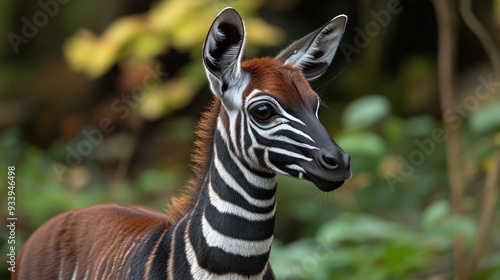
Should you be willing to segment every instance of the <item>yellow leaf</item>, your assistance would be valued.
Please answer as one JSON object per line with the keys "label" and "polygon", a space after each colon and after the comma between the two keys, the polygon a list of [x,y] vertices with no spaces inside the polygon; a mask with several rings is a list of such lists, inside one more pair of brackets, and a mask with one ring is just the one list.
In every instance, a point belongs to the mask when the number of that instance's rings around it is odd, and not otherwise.
{"label": "yellow leaf", "polygon": [[198,88],[197,84],[185,78],[177,78],[175,79],[170,79],[160,86],[148,92],[144,101],[140,103],[139,110],[142,117],[149,120],[153,120],[158,118],[167,113],[184,107],[191,101]]}

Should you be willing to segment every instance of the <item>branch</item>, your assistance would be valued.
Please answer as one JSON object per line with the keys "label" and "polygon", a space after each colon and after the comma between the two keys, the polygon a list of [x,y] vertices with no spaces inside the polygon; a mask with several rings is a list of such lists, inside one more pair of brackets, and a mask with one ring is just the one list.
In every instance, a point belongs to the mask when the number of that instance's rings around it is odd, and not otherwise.
{"label": "branch", "polygon": [[498,193],[498,187],[500,168],[500,145],[497,144],[496,149],[492,158],[492,164],[491,169],[488,174],[486,178],[485,188],[483,196],[483,206],[480,218],[479,225],[479,230],[474,249],[472,254],[471,269],[470,271],[474,271],[484,251],[485,243],[495,207],[497,201]]}
{"label": "branch", "polygon": [[[494,143],[495,150],[492,159],[492,167],[486,178],[482,207],[479,222],[479,227],[477,239],[472,253],[472,257],[470,269],[471,272],[475,270],[480,259],[483,254],[485,243],[495,207],[498,197],[498,185],[500,169],[500,143]],[[478,38],[490,60],[492,64],[494,80],[500,80],[500,52],[496,46],[492,38],[486,29],[475,16],[472,11],[472,0],[460,0],[460,14],[465,23]]]}
{"label": "branch", "polygon": [[[454,91],[454,72],[456,49],[456,35],[455,26],[456,16],[454,12],[453,0],[432,0],[434,5],[438,24],[438,82],[442,114],[444,119],[445,112],[449,113],[449,109],[453,107],[454,103],[453,93]],[[461,152],[460,143],[457,131],[453,128],[451,123],[447,122],[443,122],[444,130],[447,136],[446,149],[448,176],[450,184],[451,198],[453,213],[456,216],[462,216],[462,207],[463,195],[465,186],[461,168]],[[464,257],[464,240],[459,236],[455,236],[453,257],[454,263],[454,272],[456,279],[467,279],[465,262]],[[452,114],[457,114],[453,109]]]}
{"label": "branch", "polygon": [[500,75],[500,53],[495,44],[492,38],[486,29],[475,16],[472,11],[472,0],[460,0],[460,14],[465,23],[472,32],[477,36],[479,40],[490,60],[492,64],[493,71],[496,75],[496,78],[500,78],[498,75]]}

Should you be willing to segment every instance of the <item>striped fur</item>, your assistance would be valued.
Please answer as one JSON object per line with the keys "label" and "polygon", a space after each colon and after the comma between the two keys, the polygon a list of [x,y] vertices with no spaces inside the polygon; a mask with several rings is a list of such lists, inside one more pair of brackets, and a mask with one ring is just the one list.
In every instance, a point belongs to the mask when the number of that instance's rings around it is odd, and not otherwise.
{"label": "striped fur", "polygon": [[[216,48],[205,52],[207,72],[215,97],[199,125],[197,146],[194,157],[196,178],[191,181],[184,196],[173,199],[167,215],[140,207],[112,205],[99,205],[60,214],[43,225],[30,237],[20,254],[13,279],[237,279],[275,279],[268,260],[273,238],[276,207],[276,175],[282,174],[312,181],[323,191],[334,190],[350,177],[349,158],[335,143],[318,119],[319,98],[309,85],[300,67],[289,63],[284,64],[282,59],[264,58],[239,62],[244,41],[244,27],[235,10],[227,9],[222,12],[212,27],[205,49]],[[319,40],[313,44],[315,49],[322,44]],[[238,59],[237,63],[231,62],[231,57]]]}

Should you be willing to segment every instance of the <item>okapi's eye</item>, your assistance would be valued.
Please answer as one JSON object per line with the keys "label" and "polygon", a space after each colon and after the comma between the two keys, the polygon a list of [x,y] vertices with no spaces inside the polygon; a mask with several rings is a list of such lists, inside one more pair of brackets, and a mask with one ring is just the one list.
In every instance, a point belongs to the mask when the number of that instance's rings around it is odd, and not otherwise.
{"label": "okapi's eye", "polygon": [[269,120],[274,116],[275,116],[274,108],[269,104],[265,103],[262,103],[255,106],[251,109],[251,113],[255,120],[261,122],[265,122]]}

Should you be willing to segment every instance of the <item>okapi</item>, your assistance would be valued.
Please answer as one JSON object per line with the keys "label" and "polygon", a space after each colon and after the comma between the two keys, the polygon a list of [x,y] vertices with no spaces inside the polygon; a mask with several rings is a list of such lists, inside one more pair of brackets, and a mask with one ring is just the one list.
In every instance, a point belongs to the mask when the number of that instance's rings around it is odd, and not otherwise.
{"label": "okapi", "polygon": [[209,31],[203,47],[203,61],[211,90],[214,94],[213,101],[198,126],[196,148],[194,155],[196,177],[189,184],[187,193],[174,199],[167,210],[168,215],[141,207],[106,204],[63,213],[46,222],[29,238],[19,256],[16,272],[12,274],[12,279],[247,279],[275,279],[269,261],[275,221],[277,173],[311,181],[321,190],[327,192],[337,189],[351,176],[350,158],[333,140],[318,118],[321,101],[307,81],[321,76],[330,65],[341,40],[347,19],[344,15],[337,16],[322,27],[293,43],[274,58],[267,57],[241,61],[245,39],[245,27],[239,14],[233,8],[226,8],[216,18]]}

